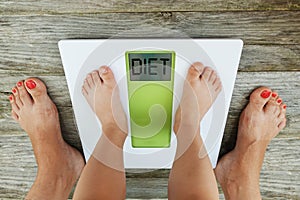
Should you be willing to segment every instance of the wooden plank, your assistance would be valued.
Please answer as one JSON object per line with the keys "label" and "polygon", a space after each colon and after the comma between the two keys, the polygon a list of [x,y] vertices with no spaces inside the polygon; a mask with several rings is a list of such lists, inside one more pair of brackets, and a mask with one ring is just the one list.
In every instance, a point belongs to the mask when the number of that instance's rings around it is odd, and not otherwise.
{"label": "wooden plank", "polygon": [[300,4],[298,0],[270,0],[266,1],[262,0],[247,0],[249,1],[237,0],[226,1],[218,0],[178,0],[174,1],[170,0],[164,1],[154,0],[150,1],[138,0],[119,0],[103,1],[105,0],[97,1],[82,1],[78,0],[72,1],[59,1],[57,0],[53,1],[49,0],[29,1],[23,0],[19,1],[15,0],[11,1],[5,0],[1,1],[0,8],[1,11],[6,14],[13,14],[18,13],[27,14],[36,13],[40,14],[51,13],[92,13],[115,12],[159,12],[182,11],[237,11],[244,10],[250,11],[257,10],[261,11],[270,10],[299,10]]}
{"label": "wooden plank", "polygon": [[[283,138],[275,138],[271,143],[266,154],[265,160],[260,180],[262,193],[264,199],[299,199],[300,177],[300,148],[299,150],[300,141],[299,134],[297,137]],[[0,199],[18,199],[23,198],[33,182],[37,170],[29,138],[23,134],[21,135],[0,135],[0,145],[1,149],[0,160]],[[141,198],[145,199],[154,198],[167,198],[167,182],[169,170],[157,170],[153,172],[143,173],[143,171],[135,170],[134,174],[132,169],[131,172],[127,174],[127,198]],[[224,199],[221,193],[220,198]]]}
{"label": "wooden plank", "polygon": [[[255,88],[262,85],[269,86],[279,93],[283,100],[287,105],[287,120],[288,118],[287,126],[278,137],[283,137],[281,138],[296,136],[299,134],[300,126],[300,102],[299,98],[295,98],[299,95],[299,89],[300,72],[239,72],[236,81],[231,104],[225,132],[226,136],[224,139],[225,145],[223,149],[225,153],[232,148],[234,139],[236,132],[238,120],[240,113],[248,101],[249,93]],[[45,81],[49,89],[49,94],[57,105],[60,112],[63,133],[67,141],[78,148],[80,148],[78,140],[77,130],[75,124],[68,91],[66,81],[64,76],[41,76],[41,79]],[[23,133],[18,124],[13,121],[10,116],[10,106],[7,97],[10,92],[11,87],[20,79],[25,79],[27,76],[13,77],[7,76],[9,77],[2,77],[2,81],[0,83],[0,93],[5,94],[0,96],[0,124],[0,135],[4,135]]]}
{"label": "wooden plank", "polygon": [[[269,12],[173,12],[171,16],[166,16],[159,13],[112,13],[90,14],[54,15],[2,15],[0,22],[2,31],[1,36],[1,49],[10,49],[11,53],[22,51],[23,56],[28,57],[38,51],[42,61],[47,61],[48,56],[43,57],[45,52],[50,44],[55,45],[60,39],[77,38],[109,38],[113,37],[132,38],[141,38],[150,37],[154,38],[169,37],[215,38],[240,38],[244,40],[245,44],[265,44],[269,45],[274,44],[298,45],[300,42],[299,34],[300,30],[300,12],[294,11],[273,11]],[[34,64],[38,66],[39,60],[33,60]],[[51,51],[58,51],[52,47]]]}
{"label": "wooden plank", "polygon": [[[63,69],[61,65],[61,61],[58,50],[57,43],[53,41],[51,44],[38,44],[30,45],[36,39],[27,40],[20,44],[15,39],[3,38],[3,40],[7,40],[9,44],[0,48],[0,74],[12,76],[33,76],[31,75],[40,76],[46,75],[53,76],[57,75],[61,76],[64,75]],[[299,45],[244,45],[242,56],[240,63],[239,70],[240,72],[267,71],[300,71],[300,58],[299,60],[300,50]],[[42,39],[46,40],[46,36]]]}

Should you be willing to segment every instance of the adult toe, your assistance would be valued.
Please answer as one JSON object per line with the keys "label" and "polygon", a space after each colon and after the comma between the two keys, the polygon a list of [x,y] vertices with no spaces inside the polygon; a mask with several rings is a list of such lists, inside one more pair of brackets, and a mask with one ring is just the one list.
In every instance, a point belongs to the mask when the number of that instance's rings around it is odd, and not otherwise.
{"label": "adult toe", "polygon": [[280,112],[280,108],[278,104],[275,100],[271,99],[267,102],[267,103],[265,107],[265,109],[264,107],[266,113],[274,114],[275,116],[279,116],[278,115]]}
{"label": "adult toe", "polygon": [[18,121],[19,118],[17,114],[13,109],[11,112],[11,114],[12,118],[16,121]]}
{"label": "adult toe", "polygon": [[283,119],[283,120],[279,122],[278,127],[281,131],[284,127],[285,127],[287,122],[286,118]]}
{"label": "adult toe", "polygon": [[30,95],[26,89],[24,85],[24,81],[19,81],[17,84],[18,91],[19,93],[19,97],[23,104],[27,105],[31,105],[32,104],[32,100],[30,96]]}
{"label": "adult toe", "polygon": [[14,95],[10,95],[9,98],[13,113],[14,112],[15,113],[19,113],[20,108],[18,106],[16,103],[15,96]]}
{"label": "adult toe", "polygon": [[46,98],[48,98],[47,91],[45,84],[39,79],[35,78],[30,78],[26,80],[25,81],[25,87],[28,93],[30,94],[34,101],[35,102],[43,101]]}
{"label": "adult toe", "polygon": [[14,100],[17,106],[20,108],[23,106],[23,102],[21,100],[18,89],[17,87],[13,87],[12,90],[12,92],[14,96]]}
{"label": "adult toe", "polygon": [[271,89],[267,87],[259,87],[252,92],[250,96],[250,100],[249,105],[257,109],[262,110],[269,100],[270,100],[271,96]]}

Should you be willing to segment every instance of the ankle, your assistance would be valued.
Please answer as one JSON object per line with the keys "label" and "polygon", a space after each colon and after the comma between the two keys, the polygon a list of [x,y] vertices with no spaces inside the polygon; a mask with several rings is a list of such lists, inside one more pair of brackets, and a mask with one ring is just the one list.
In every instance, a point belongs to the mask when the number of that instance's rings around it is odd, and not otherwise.
{"label": "ankle", "polygon": [[31,189],[27,195],[25,199],[56,199],[67,199],[72,189],[74,182],[73,178],[69,177],[65,174],[53,174],[51,173],[47,174],[43,174],[39,172],[34,183]]}
{"label": "ankle", "polygon": [[255,183],[254,183],[250,180],[246,180],[242,178],[241,179],[237,178],[236,180],[227,180],[224,184],[223,182],[222,189],[223,191],[226,199],[233,200],[239,199],[248,200],[257,200],[261,199],[259,184]]}
{"label": "ankle", "polygon": [[115,145],[119,147],[119,148],[123,148],[123,146],[127,136],[127,132],[125,132],[121,130],[117,127],[113,126],[110,126],[103,128],[103,136],[102,136],[104,140],[108,143],[114,144]]}
{"label": "ankle", "polygon": [[241,150],[252,148],[252,149],[256,148],[254,149],[264,152],[266,149],[271,140],[269,140],[261,138],[254,136],[252,137],[248,135],[240,133],[238,133],[237,144],[237,148]]}
{"label": "ankle", "polygon": [[[218,180],[222,187],[222,189],[225,195],[226,199],[246,199],[244,200],[251,199],[260,199],[259,176],[260,169],[260,165],[253,164],[253,158],[249,156],[249,152],[241,152],[241,150],[236,148],[230,153],[229,157],[225,158],[225,159],[220,166],[219,171],[222,170],[221,174],[218,175]],[[251,148],[247,150],[251,152]]]}

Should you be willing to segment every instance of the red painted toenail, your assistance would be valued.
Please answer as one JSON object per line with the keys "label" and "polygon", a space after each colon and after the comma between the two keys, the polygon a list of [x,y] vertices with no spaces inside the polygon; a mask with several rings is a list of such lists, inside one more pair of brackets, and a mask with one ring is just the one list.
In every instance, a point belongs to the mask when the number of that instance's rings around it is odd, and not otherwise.
{"label": "red painted toenail", "polygon": [[276,98],[275,97],[278,95],[276,93],[272,93],[272,97]]}
{"label": "red painted toenail", "polygon": [[21,82],[20,80],[17,84],[18,87],[21,87],[23,84],[22,80]]}
{"label": "red painted toenail", "polygon": [[28,80],[27,82],[26,80],[26,86],[30,89],[34,89],[36,87],[36,83],[32,80]]}
{"label": "red painted toenail", "polygon": [[11,102],[13,99],[13,98],[10,94],[9,99]]}
{"label": "red painted toenail", "polygon": [[11,92],[16,93],[17,92],[15,88],[11,90],[13,91]]}
{"label": "red painted toenail", "polygon": [[281,99],[278,99],[277,102],[278,103],[280,104],[282,101]]}
{"label": "red painted toenail", "polygon": [[263,98],[267,98],[271,95],[271,91],[265,90],[261,93],[261,97]]}
{"label": "red painted toenail", "polygon": [[288,107],[285,105],[283,105],[283,109],[286,109]]}

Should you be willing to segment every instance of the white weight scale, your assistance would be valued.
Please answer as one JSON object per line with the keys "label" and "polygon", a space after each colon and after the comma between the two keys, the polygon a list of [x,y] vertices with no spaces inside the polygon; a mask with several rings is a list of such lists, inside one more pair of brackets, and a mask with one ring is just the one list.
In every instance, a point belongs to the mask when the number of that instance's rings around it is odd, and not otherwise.
{"label": "white weight scale", "polygon": [[[83,82],[87,74],[103,65],[107,65],[112,69],[119,87],[121,102],[128,119],[129,133],[124,145],[124,160],[125,168],[142,168],[146,169],[159,168],[171,168],[175,156],[177,140],[172,129],[174,116],[181,97],[183,84],[189,66],[196,61],[202,62],[205,66],[209,66],[216,70],[222,82],[223,89],[212,106],[201,122],[200,131],[213,167],[216,166],[235,81],[243,44],[242,40],[236,39],[109,39],[105,40],[99,39],[92,40],[62,40],[58,43],[72,103],[86,161],[89,159],[101,134],[101,125],[90,107],[81,92]],[[161,128],[162,132],[155,130],[151,136],[154,140],[140,139],[135,133],[144,134],[143,127],[140,129],[134,128],[139,120],[139,112],[144,109],[141,100],[150,98],[149,93],[155,95],[156,88],[149,89],[146,83],[150,83],[160,91],[162,96],[167,93],[165,88],[170,89],[169,101],[164,101],[166,107],[159,106],[154,103],[158,98],[149,101],[150,108],[148,113],[149,119],[140,123],[163,123],[168,125]],[[133,90],[139,90],[140,87],[143,91],[139,96],[134,94]],[[145,126],[147,134],[156,126]],[[163,110],[167,107],[171,108],[167,112]],[[159,114],[155,116],[155,108]]]}

